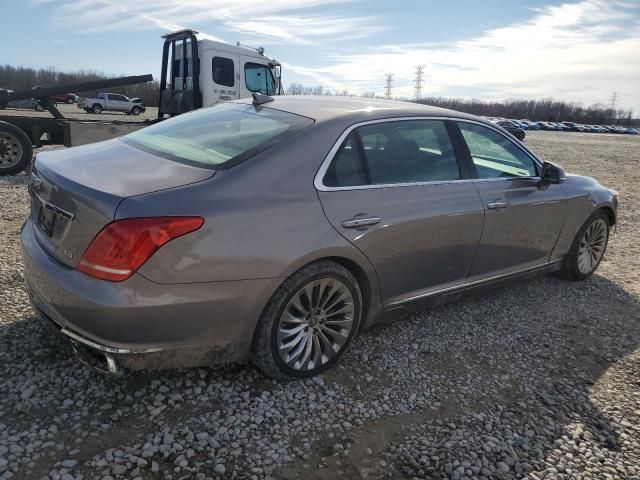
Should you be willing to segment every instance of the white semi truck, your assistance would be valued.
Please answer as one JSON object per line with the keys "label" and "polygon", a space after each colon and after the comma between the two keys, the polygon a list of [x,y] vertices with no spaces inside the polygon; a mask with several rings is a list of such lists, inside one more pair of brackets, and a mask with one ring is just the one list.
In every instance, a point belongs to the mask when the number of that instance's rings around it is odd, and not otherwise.
{"label": "white semi truck", "polygon": [[196,108],[211,106],[221,102],[248,97],[255,93],[267,95],[282,94],[281,73],[281,66],[278,61],[265,56],[262,48],[253,49],[248,47],[204,39],[197,40],[197,32],[193,30],[183,30],[163,36],[165,40],[163,52],[160,92],[159,116],[179,114]]}
{"label": "white semi truck", "polygon": [[277,60],[265,56],[262,48],[254,48],[197,38],[198,32],[194,30],[180,30],[163,36],[164,40],[161,71],[158,115],[157,119],[140,122],[111,120],[86,120],[79,118],[66,118],[56,107],[50,97],[70,91],[79,92],[152,81],[151,75],[111,79],[57,87],[41,87],[19,92],[0,89],[0,109],[7,108],[10,102],[32,98],[39,102],[51,113],[52,117],[44,117],[4,114],[0,116],[0,176],[16,174],[24,170],[31,162],[33,149],[46,145],[58,145],[73,146],[95,142],[123,135],[170,117],[196,109],[235,99],[248,97],[255,93],[266,95],[282,95],[281,66]]}

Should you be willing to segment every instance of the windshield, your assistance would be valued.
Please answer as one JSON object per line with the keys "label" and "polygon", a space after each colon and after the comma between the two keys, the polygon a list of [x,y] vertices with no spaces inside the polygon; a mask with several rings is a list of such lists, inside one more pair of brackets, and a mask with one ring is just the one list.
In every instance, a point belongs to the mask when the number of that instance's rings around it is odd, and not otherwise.
{"label": "windshield", "polygon": [[224,168],[235,164],[258,153],[307,127],[313,123],[313,119],[273,109],[243,104],[227,103],[185,114],[137,131],[122,138],[125,143],[172,160],[208,168]]}

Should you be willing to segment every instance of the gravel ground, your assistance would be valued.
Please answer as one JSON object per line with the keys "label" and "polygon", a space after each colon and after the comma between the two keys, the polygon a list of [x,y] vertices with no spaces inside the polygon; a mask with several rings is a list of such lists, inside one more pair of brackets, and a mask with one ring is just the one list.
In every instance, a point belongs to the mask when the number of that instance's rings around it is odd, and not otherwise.
{"label": "gravel ground", "polygon": [[18,230],[27,212],[26,175],[0,179],[0,353],[0,478],[103,479],[126,478],[282,478],[286,479],[419,478],[640,479],[640,314],[639,179],[640,137],[588,134],[533,132],[526,139],[536,152],[576,173],[587,174],[620,191],[622,204],[617,234],[596,276],[584,283],[568,283],[550,275],[429,310],[417,310],[364,333],[355,341],[339,369],[303,382],[278,383],[266,379],[252,366],[133,374],[120,379],[103,378],[73,359],[69,347],[43,330],[35,318],[22,285]]}

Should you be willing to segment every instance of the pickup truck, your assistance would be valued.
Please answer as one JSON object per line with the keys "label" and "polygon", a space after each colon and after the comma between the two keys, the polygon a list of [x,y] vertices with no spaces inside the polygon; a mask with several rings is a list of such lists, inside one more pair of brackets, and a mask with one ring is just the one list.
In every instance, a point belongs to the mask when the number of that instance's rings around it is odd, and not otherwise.
{"label": "pickup truck", "polygon": [[128,115],[138,115],[146,110],[140,99],[130,99],[124,95],[111,93],[99,93],[96,98],[86,98],[80,97],[77,101],[77,107],[83,109],[88,113],[100,114],[104,111],[117,111],[125,113]]}

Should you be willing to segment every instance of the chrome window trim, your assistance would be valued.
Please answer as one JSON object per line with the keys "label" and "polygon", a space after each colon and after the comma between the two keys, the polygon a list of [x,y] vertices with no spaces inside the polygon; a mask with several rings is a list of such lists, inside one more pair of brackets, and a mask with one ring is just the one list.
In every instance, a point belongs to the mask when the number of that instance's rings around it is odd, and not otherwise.
{"label": "chrome window trim", "polygon": [[535,179],[540,180],[540,176],[529,176],[502,178],[480,179],[482,178],[457,179],[436,181],[362,185],[335,187],[326,186],[323,182],[326,173],[338,150],[348,135],[357,128],[368,125],[393,122],[417,120],[429,120],[462,122],[480,125],[490,129],[501,135],[525,153],[540,170],[543,162],[525,146],[515,142],[502,131],[494,125],[470,119],[445,116],[407,116],[405,117],[396,117],[364,121],[356,123],[350,126],[341,134],[328,153],[323,161],[314,178],[314,187],[319,191],[336,191],[361,190],[402,187],[480,182],[510,181],[518,179]]}

